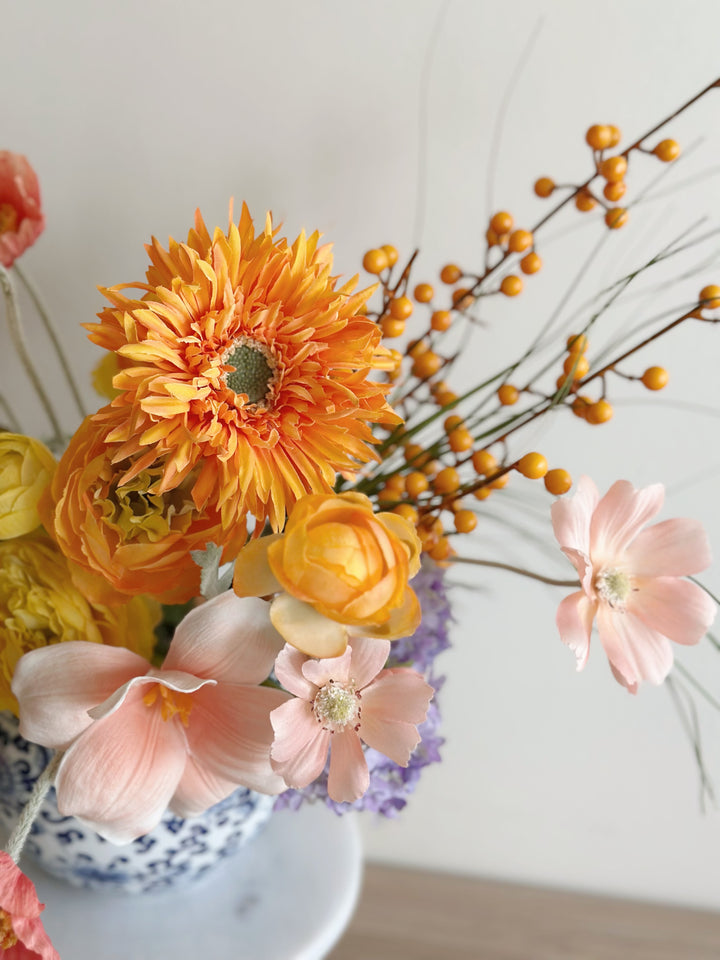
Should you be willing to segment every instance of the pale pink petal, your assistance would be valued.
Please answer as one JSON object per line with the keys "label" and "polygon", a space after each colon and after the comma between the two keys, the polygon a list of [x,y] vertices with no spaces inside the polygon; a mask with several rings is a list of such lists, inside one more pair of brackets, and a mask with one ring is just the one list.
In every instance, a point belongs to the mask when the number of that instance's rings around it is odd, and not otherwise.
{"label": "pale pink petal", "polygon": [[347,643],[347,631],[345,626],[322,615],[309,604],[299,600],[287,593],[281,593],[270,604],[270,616],[273,624],[286,642],[291,644],[310,657],[338,657],[345,651]]}
{"label": "pale pink petal", "polygon": [[636,695],[638,691],[638,683],[636,682],[632,683],[628,682],[625,678],[614,666],[610,661],[609,665],[612,673],[617,682],[626,688],[631,694]]}
{"label": "pale pink petal", "polygon": [[328,781],[328,795],[336,802],[352,802],[364,794],[369,784],[369,771],[360,739],[353,729],[332,735],[330,762]]}
{"label": "pale pink petal", "polygon": [[17,918],[11,917],[14,934],[18,937],[18,942],[14,949],[4,954],[7,958],[12,956],[12,960],[60,960],[59,955],[54,948],[39,919],[32,920],[24,918]]}
{"label": "pale pink petal", "polygon": [[636,589],[628,602],[628,610],[633,613],[652,629],[680,644],[691,645],[700,641],[714,620],[716,609],[715,603],[703,589],[690,581],[669,577],[635,580]]}
{"label": "pale pink petal", "polygon": [[186,734],[190,753],[199,765],[218,778],[232,781],[263,793],[273,794],[285,789],[281,778],[274,773],[270,763],[270,749],[274,737],[269,713],[288,699],[288,694],[273,688],[220,684],[206,687],[194,694],[192,709]]}
{"label": "pale pink petal", "polygon": [[323,686],[331,680],[342,683],[347,683],[350,679],[351,656],[353,651],[348,646],[341,656],[316,660],[307,660],[302,666],[302,672],[306,679],[314,684],[318,688]]}
{"label": "pale pink petal", "polygon": [[556,500],[551,507],[551,515],[554,533],[561,547],[574,549],[588,556],[590,548],[590,527],[592,515],[599,501],[599,493],[593,481],[587,475],[579,478],[575,494],[571,498],[566,497]]}
{"label": "pale pink petal", "polygon": [[556,616],[556,622],[562,641],[575,653],[577,670],[582,670],[586,664],[589,654],[591,630],[598,604],[592,600],[581,590],[563,599],[558,608]]}
{"label": "pale pink petal", "polygon": [[[97,720],[110,715],[120,708],[131,691],[135,688],[157,684],[185,694],[193,693],[204,686],[214,685],[217,681],[202,679],[177,671],[163,671],[152,668],[143,676],[133,678],[113,693],[107,700],[87,712],[91,720]],[[145,690],[142,695],[147,696],[149,691]]]}
{"label": "pale pink petal", "polygon": [[363,713],[360,728],[358,732],[360,737],[367,745],[383,754],[399,765],[404,767],[408,765],[411,754],[421,739],[416,726],[408,722],[390,722],[378,719],[371,714]]}
{"label": "pale pink petal", "polygon": [[230,590],[189,612],[177,628],[163,666],[164,670],[181,670],[195,675],[233,683],[261,683],[269,676],[275,659],[284,642],[271,623],[268,603],[255,597],[239,598]]}
{"label": "pale pink petal", "polygon": [[278,680],[288,691],[298,697],[308,700],[312,700],[317,692],[316,685],[307,680],[302,672],[302,666],[307,661],[307,657],[295,647],[287,644],[279,654],[275,662],[275,673]]}
{"label": "pale pink petal", "polygon": [[30,919],[38,918],[43,908],[39,901],[34,884],[21,870],[12,859],[8,853],[0,850],[0,908],[15,917],[24,917]]}
{"label": "pale pink petal", "polygon": [[170,809],[179,816],[185,818],[194,817],[199,815],[230,795],[238,788],[238,784],[215,776],[193,758],[189,757],[179,784],[169,804]]}
{"label": "pale pink petal", "polygon": [[389,641],[380,639],[361,637],[352,637],[350,641],[351,651],[351,658],[349,672],[350,677],[354,682],[356,689],[360,690],[369,684],[384,667],[390,653],[391,646]]}
{"label": "pale pink petal", "polygon": [[429,703],[434,694],[434,690],[418,672],[405,668],[394,668],[382,671],[374,681],[362,691],[361,700],[362,722],[371,717],[383,721],[398,721],[418,724],[425,720]]}
{"label": "pale pink petal", "polygon": [[87,712],[104,701],[133,677],[145,674],[151,665],[141,657],[124,648],[79,641],[68,641],[31,651],[21,658],[16,667],[13,678],[12,689],[20,704],[20,733],[28,740],[53,748],[64,748],[93,722]]}
{"label": "pale pink petal", "polygon": [[271,712],[270,717],[275,736],[271,751],[271,759],[280,763],[290,760],[302,750],[308,742],[316,737],[321,727],[314,714],[311,704],[301,699],[292,699]]}
{"label": "pale pink petal", "polygon": [[141,687],[132,690],[119,710],[91,725],[68,750],[61,762],[56,781],[58,808],[63,815],[76,816],[88,822],[102,836],[115,843],[127,843],[153,829],[160,820],[181,778],[186,762],[186,740],[180,723],[162,721],[160,709],[150,708],[143,702],[143,691]]}
{"label": "pale pink petal", "polygon": [[592,564],[589,556],[576,549],[567,547],[562,547],[562,551],[574,566],[579,576],[580,584],[585,592],[590,594],[592,590],[592,586],[594,575]]}
{"label": "pale pink petal", "polygon": [[597,615],[600,640],[611,664],[623,676],[626,686],[630,687],[644,680],[656,685],[661,684],[672,668],[673,660],[672,648],[669,639],[647,626],[629,611],[622,612],[613,610],[605,604],[600,604]]}
{"label": "pale pink petal", "polygon": [[621,480],[614,484],[600,501],[593,514],[590,526],[590,555],[594,567],[611,566],[617,561],[618,555],[623,552],[640,530],[662,507],[664,499],[664,488],[660,483],[636,490],[629,481]]}
{"label": "pale pink petal", "polygon": [[687,576],[705,570],[711,563],[710,545],[706,533],[698,521],[686,518],[677,518],[664,521],[641,531],[627,549],[625,555],[629,567],[633,574],[639,577],[678,576]]}
{"label": "pale pink petal", "polygon": [[317,732],[315,737],[307,741],[303,747],[291,758],[282,762],[273,761],[273,766],[283,778],[288,787],[292,787],[300,789],[306,786],[318,777],[322,772],[326,764],[331,733],[317,724]]}

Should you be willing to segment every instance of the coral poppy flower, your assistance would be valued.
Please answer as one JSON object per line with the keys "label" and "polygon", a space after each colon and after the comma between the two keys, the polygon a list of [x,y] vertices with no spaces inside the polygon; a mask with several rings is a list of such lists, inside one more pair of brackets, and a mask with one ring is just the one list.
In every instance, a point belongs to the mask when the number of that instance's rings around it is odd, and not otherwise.
{"label": "coral poppy flower", "polygon": [[0,851],[0,955],[7,960],[60,960],[59,956],[50,941],[39,918],[44,905],[39,902],[34,884],[17,866],[7,853]]}
{"label": "coral poppy flower", "polygon": [[[154,239],[147,248],[151,261],[146,283],[127,284],[102,290],[112,305],[99,314],[100,323],[88,325],[92,341],[132,363],[114,377],[114,386],[122,392],[112,405],[124,412],[120,424],[108,431],[107,440],[120,448],[119,456],[167,455],[162,492],[176,487],[197,464],[201,468],[191,484],[196,507],[218,507],[227,526],[248,512],[261,522],[267,518],[275,530],[283,528],[286,509],[307,492],[330,492],[337,472],[353,470],[373,458],[371,423],[395,424],[401,421],[384,400],[388,387],[370,378],[373,371],[395,366],[376,323],[360,314],[373,289],[353,293],[356,280],[336,289],[329,246],[318,246],[319,234],[300,235],[291,246],[285,239],[276,240],[270,216],[258,236],[245,205],[238,226],[231,222],[226,235],[219,227],[211,238],[199,213],[185,245],[171,240],[167,251]],[[142,290],[142,299],[131,299],[124,293],[127,288]]]}
{"label": "coral poppy flower", "polygon": [[555,537],[579,573],[582,589],[564,599],[558,608],[557,623],[561,638],[576,654],[578,670],[587,662],[592,622],[597,618],[600,639],[616,679],[634,693],[642,680],[659,685],[668,674],[674,661],[670,640],[687,646],[699,642],[715,617],[715,603],[698,585],[680,578],[704,570],[711,562],[708,540],[699,522],[689,519],[672,519],[641,529],[662,507],[665,491],[660,484],[637,490],[627,481],[617,481],[601,500],[592,479],[581,477],[575,497],[556,501],[551,508]]}
{"label": "coral poppy flower", "polygon": [[296,697],[271,712],[271,720],[275,734],[271,753],[273,765],[289,787],[303,788],[323,772],[330,749],[328,795],[337,802],[354,801],[367,790],[369,774],[361,741],[403,767],[407,767],[412,751],[421,740],[416,726],[424,721],[434,690],[417,672],[406,668],[383,669],[390,650],[390,643],[385,640],[355,637],[340,658],[310,660],[289,644],[279,655],[275,667],[277,679]]}
{"label": "coral poppy flower", "polygon": [[25,157],[8,151],[0,151],[0,264],[8,269],[28,247],[32,245],[44,229],[44,217],[41,211],[39,183],[36,174]]}
{"label": "coral poppy flower", "polygon": [[27,739],[47,747],[66,750],[55,779],[59,812],[80,817],[108,840],[124,844],[154,829],[168,806],[181,816],[195,816],[229,795],[240,784],[271,795],[283,790],[283,782],[269,764],[273,733],[269,713],[289,698],[285,692],[259,685],[267,678],[282,641],[270,623],[266,602],[252,598],[241,600],[230,591],[188,613],[177,629],[161,670],[127,650],[74,641],[33,651],[19,660],[12,686],[20,705],[20,731]]}

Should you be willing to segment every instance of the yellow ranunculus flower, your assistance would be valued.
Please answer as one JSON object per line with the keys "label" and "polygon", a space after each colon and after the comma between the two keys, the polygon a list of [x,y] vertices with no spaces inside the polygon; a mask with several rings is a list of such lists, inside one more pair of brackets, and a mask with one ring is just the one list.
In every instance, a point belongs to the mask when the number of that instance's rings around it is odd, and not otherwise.
{"label": "yellow ranunculus flower", "polygon": [[38,514],[37,505],[41,495],[51,480],[57,464],[51,452],[39,440],[20,434],[1,432],[0,437],[0,540],[7,540],[27,534],[39,526],[41,522]]}
{"label": "yellow ranunculus flower", "polygon": [[62,641],[81,640],[126,647],[147,659],[151,657],[154,644],[154,627],[159,617],[159,606],[140,597],[133,598],[129,603],[113,608],[90,604],[73,583],[69,564],[56,545],[41,531],[12,540],[0,542],[0,709],[17,710],[17,703],[10,689],[14,669],[21,656],[35,648]]}

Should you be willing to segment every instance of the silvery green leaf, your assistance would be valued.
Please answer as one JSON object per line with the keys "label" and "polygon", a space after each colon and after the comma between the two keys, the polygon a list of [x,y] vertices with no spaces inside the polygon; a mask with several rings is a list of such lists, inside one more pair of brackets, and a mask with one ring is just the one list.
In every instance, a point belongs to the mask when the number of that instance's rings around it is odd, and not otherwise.
{"label": "silvery green leaf", "polygon": [[191,550],[191,556],[193,560],[201,569],[201,594],[205,599],[210,600],[228,590],[232,583],[234,564],[228,563],[221,566],[222,548],[213,543],[208,543],[204,550]]}

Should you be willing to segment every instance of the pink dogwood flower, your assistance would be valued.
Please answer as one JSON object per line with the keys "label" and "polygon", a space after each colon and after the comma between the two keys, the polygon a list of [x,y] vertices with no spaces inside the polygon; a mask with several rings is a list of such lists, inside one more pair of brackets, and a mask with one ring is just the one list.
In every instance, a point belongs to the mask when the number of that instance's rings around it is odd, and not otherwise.
{"label": "pink dogwood flower", "polygon": [[58,809],[65,815],[74,815],[91,824],[100,835],[116,843],[126,843],[154,829],[168,805],[179,816],[195,816],[227,796],[240,784],[271,795],[284,789],[283,779],[271,768],[270,751],[273,735],[269,714],[289,697],[283,691],[259,686],[268,676],[283,641],[270,622],[267,603],[255,598],[240,599],[230,591],[188,613],[177,629],[161,670],[127,649],[82,642],[68,642],[34,650],[18,661],[12,687],[20,705],[20,730],[24,737],[43,746],[66,750],[56,777]]}
{"label": "pink dogwood flower", "polygon": [[25,157],[8,151],[0,151],[0,264],[8,269],[14,262],[28,247],[32,245],[44,229],[44,218],[40,205],[40,192],[37,176]]}
{"label": "pink dogwood flower", "polygon": [[0,851],[0,956],[6,960],[60,960],[40,920],[40,914],[44,907],[38,899],[34,884],[19,868],[7,853]]}
{"label": "pink dogwood flower", "polygon": [[698,643],[715,617],[715,603],[698,585],[680,578],[703,571],[711,562],[708,540],[699,522],[686,518],[666,520],[642,530],[643,526],[661,510],[665,489],[659,484],[637,490],[626,480],[617,481],[601,499],[594,483],[587,477],[581,477],[575,497],[556,501],[551,508],[554,533],[561,547],[578,571],[582,589],[565,598],[558,608],[557,623],[561,638],[576,654],[578,671],[587,663],[592,623],[597,618],[599,637],[616,679],[634,694],[642,680],[660,685],[669,673],[674,662],[670,640],[687,646]]}
{"label": "pink dogwood flower", "polygon": [[417,727],[425,718],[434,690],[416,671],[404,668],[383,669],[390,650],[390,642],[385,640],[355,637],[340,657],[319,660],[309,659],[293,646],[287,645],[278,656],[275,667],[276,677],[295,697],[273,711],[271,717],[275,738],[271,753],[273,765],[289,787],[303,788],[323,772],[330,749],[328,794],[335,802],[352,801],[363,795],[369,785],[369,773],[361,742],[379,751],[401,766],[407,766],[411,753],[420,740]]}

